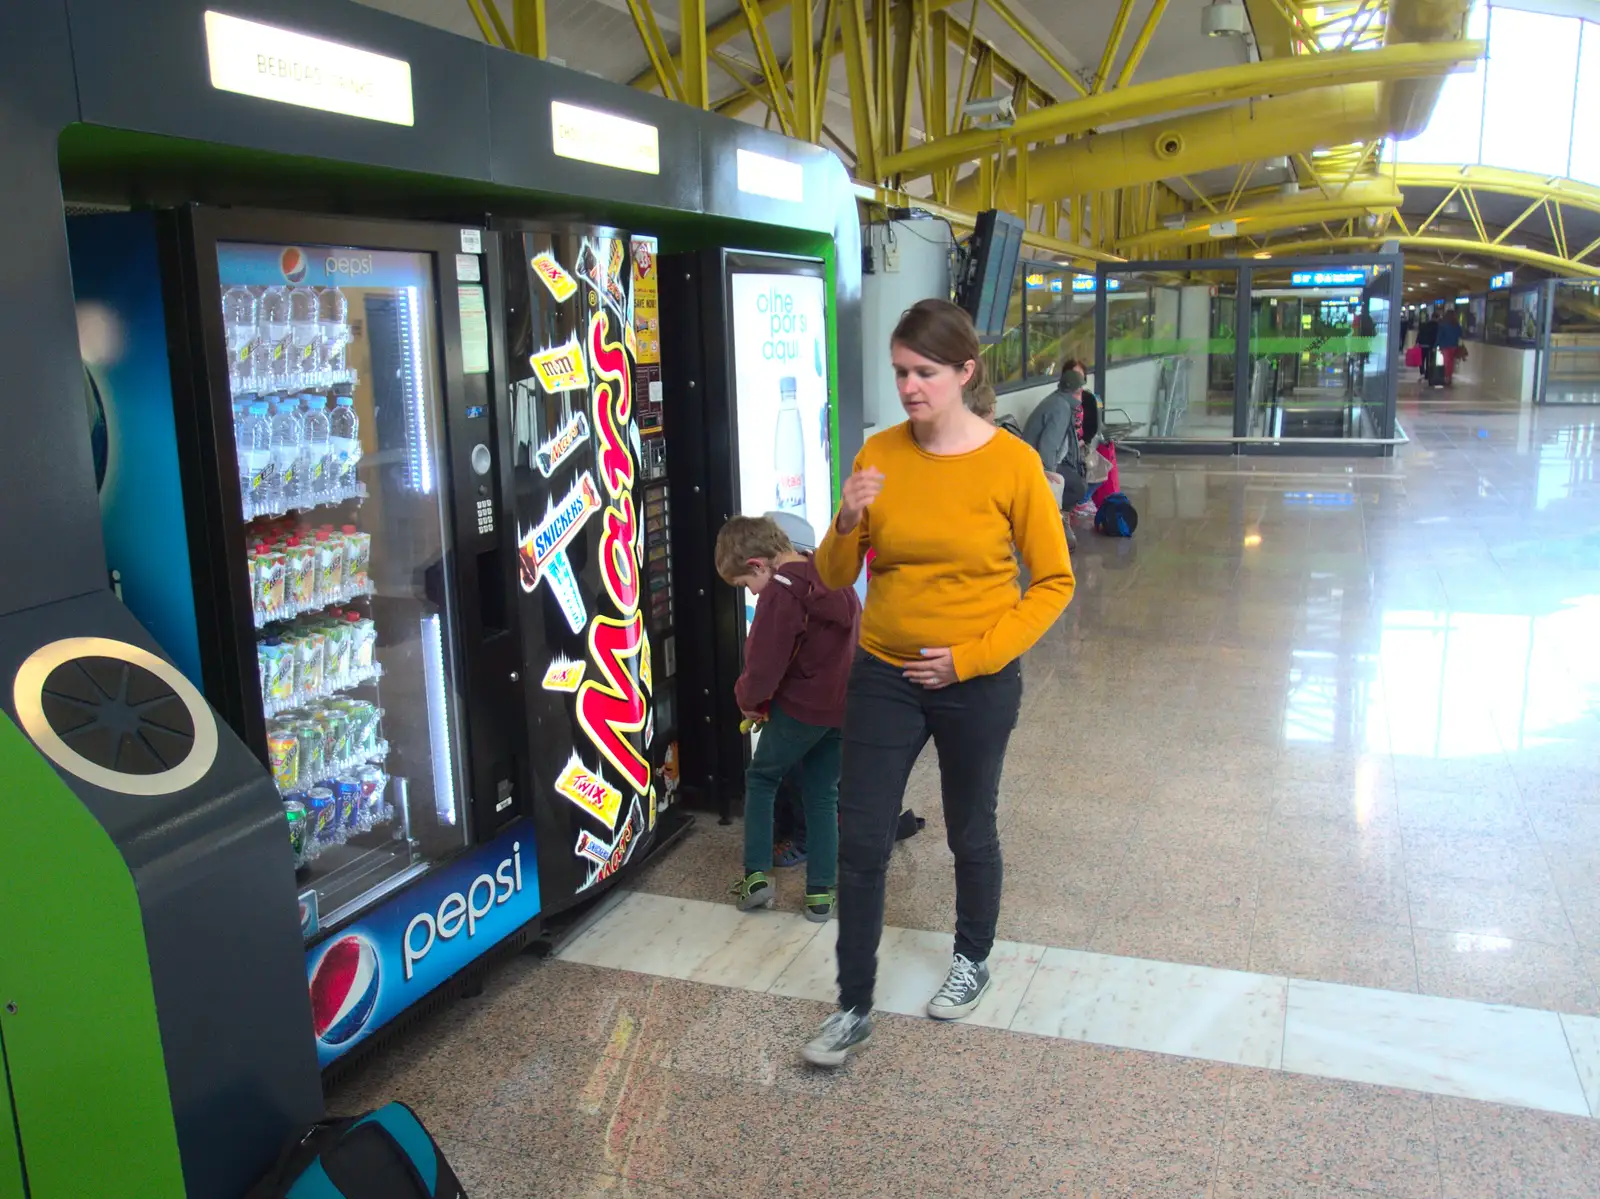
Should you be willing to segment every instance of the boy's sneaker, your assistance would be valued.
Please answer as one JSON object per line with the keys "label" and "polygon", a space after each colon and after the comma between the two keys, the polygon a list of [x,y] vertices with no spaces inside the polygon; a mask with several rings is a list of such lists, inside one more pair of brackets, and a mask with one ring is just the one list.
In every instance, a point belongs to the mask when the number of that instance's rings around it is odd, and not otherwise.
{"label": "boy's sneaker", "polygon": [[836,891],[831,888],[820,892],[807,893],[804,900],[805,915],[808,920],[818,923],[826,923],[832,916],[836,900]]}
{"label": "boy's sneaker", "polygon": [[870,1016],[840,1009],[827,1018],[818,1034],[802,1050],[803,1059],[814,1065],[827,1068],[836,1068],[844,1064],[851,1054],[863,1048],[870,1042],[872,1027]]}
{"label": "boy's sneaker", "polygon": [[973,962],[961,953],[956,953],[944,984],[927,1005],[927,1013],[931,1018],[949,1020],[966,1016],[978,1006],[990,986],[991,976],[986,963]]}
{"label": "boy's sneaker", "polygon": [[736,897],[737,905],[741,911],[749,911],[758,908],[771,907],[775,900],[775,890],[765,873],[758,871],[749,874],[735,884],[730,890]]}
{"label": "boy's sneaker", "polygon": [[790,868],[805,863],[808,857],[806,849],[794,841],[786,839],[775,843],[773,853],[775,867],[781,868]]}

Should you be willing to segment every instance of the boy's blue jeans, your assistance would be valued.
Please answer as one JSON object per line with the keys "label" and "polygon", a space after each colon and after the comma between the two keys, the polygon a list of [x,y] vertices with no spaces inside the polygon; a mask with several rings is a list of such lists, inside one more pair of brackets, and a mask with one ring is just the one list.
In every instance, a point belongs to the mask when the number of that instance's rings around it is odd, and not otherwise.
{"label": "boy's blue jeans", "polygon": [[744,873],[772,870],[774,802],[781,781],[798,763],[800,787],[807,825],[807,893],[821,893],[837,883],[838,822],[838,790],[842,744],[840,730],[801,723],[773,704],[746,775]]}

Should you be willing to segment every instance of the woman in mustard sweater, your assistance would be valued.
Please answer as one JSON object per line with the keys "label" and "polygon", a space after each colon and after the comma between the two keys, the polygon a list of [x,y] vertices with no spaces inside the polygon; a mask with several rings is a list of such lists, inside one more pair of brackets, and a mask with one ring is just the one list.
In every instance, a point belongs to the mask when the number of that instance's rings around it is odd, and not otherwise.
{"label": "woman in mustard sweater", "polygon": [[[904,313],[892,336],[891,355],[906,422],[871,437],[857,457],[832,526],[813,560],[828,587],[848,587],[858,578],[867,551],[875,551],[858,653],[849,681],[839,796],[839,1007],[803,1052],[808,1062],[838,1067],[870,1038],[877,949],[882,931],[886,872],[908,775],[930,737],[939,755],[943,806],[956,877],[956,930],[953,961],[945,983],[927,1004],[930,1017],[954,1020],[976,1009],[990,983],[986,961],[995,936],[1003,877],[995,811],[1003,761],[1022,697],[1019,658],[1047,631],[1069,603],[1074,587],[1061,515],[1036,453],[1025,442],[1001,432],[963,405],[963,387],[983,381],[978,339],[966,313],[944,300],[923,300]],[[1014,546],[1028,570],[1030,585],[1021,589]]]}

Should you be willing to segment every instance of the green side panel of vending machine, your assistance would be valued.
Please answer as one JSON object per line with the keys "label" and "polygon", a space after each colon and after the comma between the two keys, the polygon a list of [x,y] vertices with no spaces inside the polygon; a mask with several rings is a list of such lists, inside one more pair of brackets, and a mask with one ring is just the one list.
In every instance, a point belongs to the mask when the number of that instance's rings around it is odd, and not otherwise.
{"label": "green side panel of vending machine", "polygon": [[0,1199],[25,1199],[17,1131],[10,1099],[9,1074],[6,1064],[3,1035],[0,1035]]}
{"label": "green side panel of vending machine", "polygon": [[[9,1089],[0,1099],[0,1149],[0,1199],[84,1199],[93,1195],[122,1199],[180,1199],[185,1193],[138,894],[123,857],[100,825],[9,718],[0,714],[0,811],[4,811],[9,867],[0,873],[0,1034]],[[27,1182],[10,1189],[20,1155]]]}

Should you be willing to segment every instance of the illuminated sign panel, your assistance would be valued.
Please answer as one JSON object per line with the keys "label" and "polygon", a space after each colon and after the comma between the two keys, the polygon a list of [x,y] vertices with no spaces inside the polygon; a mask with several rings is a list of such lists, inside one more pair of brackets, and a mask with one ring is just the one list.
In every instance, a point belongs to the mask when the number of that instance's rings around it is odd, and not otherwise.
{"label": "illuminated sign panel", "polygon": [[1359,269],[1293,271],[1291,277],[1291,287],[1334,287],[1363,286],[1366,281],[1366,271]]}
{"label": "illuminated sign panel", "polygon": [[604,112],[558,101],[551,101],[553,152],[559,156],[604,166],[651,174],[660,173],[659,136],[656,126]]}
{"label": "illuminated sign panel", "polygon": [[247,96],[360,118],[405,126],[414,125],[410,63],[343,44],[207,10],[204,17],[211,84],[215,88]]}

